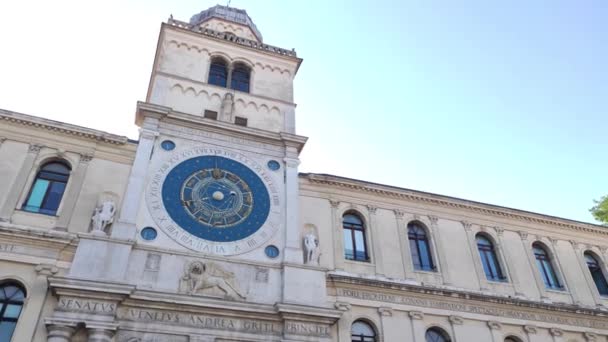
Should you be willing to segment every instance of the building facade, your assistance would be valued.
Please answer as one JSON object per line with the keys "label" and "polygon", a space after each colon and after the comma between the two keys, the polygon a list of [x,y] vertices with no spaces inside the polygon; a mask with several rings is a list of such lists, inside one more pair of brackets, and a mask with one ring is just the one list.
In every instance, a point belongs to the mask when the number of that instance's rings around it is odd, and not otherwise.
{"label": "building facade", "polygon": [[323,174],[298,174],[299,156],[307,138],[296,134],[293,80],[302,61],[294,51],[268,45],[246,11],[218,5],[193,16],[189,23],[171,19],[162,24],[146,101],[137,103],[136,123],[140,128],[139,140],[0,109],[0,332],[0,341],[99,342],[357,341],[552,342],[608,341],[606,262],[608,258],[608,231],[605,227],[471,201]]}

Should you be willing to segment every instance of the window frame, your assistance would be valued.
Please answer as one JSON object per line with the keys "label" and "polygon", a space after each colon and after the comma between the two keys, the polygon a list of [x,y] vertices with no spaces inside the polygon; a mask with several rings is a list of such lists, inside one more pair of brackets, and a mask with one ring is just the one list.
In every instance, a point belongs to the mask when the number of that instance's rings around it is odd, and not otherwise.
{"label": "window frame", "polygon": [[[232,70],[230,80],[229,88],[241,92],[250,93],[251,87],[251,82],[252,68],[248,65],[243,62],[238,61],[232,64]],[[240,75],[247,76],[245,81],[245,77],[234,77]],[[246,87],[242,86],[246,85]]]}
{"label": "window frame", "polygon": [[[350,236],[353,249],[352,258],[349,258],[346,252],[347,250],[346,246],[343,246],[344,251],[343,255],[346,260],[360,262],[370,262],[370,256],[368,242],[366,225],[364,220],[361,214],[357,212],[353,211],[348,211],[342,214],[342,229],[343,237],[342,235],[343,242],[345,238],[346,230],[350,231]],[[356,231],[360,231],[362,235],[363,239],[363,249],[364,259],[358,258],[358,252],[356,240]],[[345,222],[345,217],[350,215],[357,218],[361,222],[359,225]]]}
{"label": "window frame", "polygon": [[[484,233],[477,233],[475,236],[475,241],[478,253],[486,279],[486,280],[496,282],[507,282],[508,279],[501,264],[501,260],[497,251],[496,244],[493,238]],[[479,238],[487,241],[488,245],[481,245],[479,242]],[[492,266],[490,260],[489,255],[493,261],[493,265]],[[494,273],[493,270],[496,270],[496,275],[487,272]]]}
{"label": "window frame", "polygon": [[[532,244],[532,250],[536,265],[539,273],[544,284],[546,289],[552,290],[556,290],[561,291],[565,289],[564,285],[563,285],[559,275],[556,270],[554,259],[554,257],[549,250],[543,243],[537,241]],[[545,253],[540,254],[535,251],[538,249],[542,250]],[[553,282],[555,285],[550,284]],[[553,277],[550,276],[552,273]]]}
{"label": "window frame", "polygon": [[[432,246],[430,237],[430,232],[427,226],[423,223],[417,220],[409,221],[406,227],[407,241],[414,271],[421,272],[438,272],[437,265],[434,259],[433,247]],[[423,259],[420,247],[420,242],[425,243],[426,252],[429,263],[429,268],[423,268]],[[415,232],[413,234],[409,231],[415,227],[418,228],[424,233],[424,237],[420,239],[420,235]],[[416,256],[412,249],[412,242],[413,240],[416,248]],[[417,261],[420,266],[419,267],[415,266]],[[419,260],[416,260],[415,256]]]}
{"label": "window frame", "polygon": [[[429,337],[427,335],[431,332],[433,332],[440,336],[444,341],[438,341],[441,342],[450,342],[452,341],[451,337],[447,332],[446,330],[440,327],[436,326],[432,326],[425,330],[425,342],[428,342],[427,338]],[[430,341],[433,342],[435,341]]]}
{"label": "window frame", "polygon": [[[25,287],[19,282],[12,279],[8,279],[0,282],[0,290],[4,293],[4,288],[9,286],[13,286],[17,288],[22,294],[22,300],[10,300],[10,298],[4,298],[0,299],[0,322],[11,322],[15,323],[15,324],[9,337],[9,342],[13,338],[16,329],[21,315],[24,310],[27,298],[27,291]],[[8,305],[20,305],[19,313],[16,318],[12,317],[4,317]]]}
{"label": "window frame", "polygon": [[[39,214],[50,216],[58,216],[59,211],[65,195],[68,189],[68,185],[73,171],[70,163],[62,159],[52,159],[42,162],[36,172],[35,172],[28,191],[22,203],[20,210],[30,213]],[[33,207],[28,204],[39,180],[43,180],[48,182],[45,188],[43,197],[37,210],[32,209]],[[53,184],[63,184],[63,188],[59,197],[57,205],[55,209],[50,209],[44,206],[49,204],[47,201],[51,192]],[[67,173],[63,174],[55,171],[44,170],[44,168],[52,164],[59,164],[67,169]],[[58,179],[51,179],[54,177],[61,178],[65,178],[64,180]]]}
{"label": "window frame", "polygon": [[[356,319],[351,323],[350,334],[350,338],[351,342],[378,342],[379,340],[378,331],[373,323],[369,322],[368,320],[362,319]],[[353,332],[353,327],[356,323],[360,323],[365,325],[368,326],[373,333],[374,335],[373,336],[365,335],[359,334],[361,335],[354,335]],[[355,340],[354,338],[359,338]]]}
{"label": "window frame", "polygon": [[[224,88],[228,88],[229,74],[230,63],[223,57],[219,56],[212,56],[210,59],[208,76],[207,81],[208,84]],[[223,66],[224,70],[223,84],[214,83],[216,79],[221,79],[220,75],[214,74],[214,64],[218,66],[220,61]]]}
{"label": "window frame", "polygon": [[[604,271],[603,263],[595,253],[589,250],[588,250],[583,253],[583,257],[588,271],[595,286],[600,296],[604,297],[608,297],[608,280]],[[603,282],[603,288],[602,290],[598,284],[598,280],[594,275],[594,273],[601,275],[600,281]],[[593,267],[589,262],[588,257],[592,259],[594,263]],[[592,267],[596,268],[593,272]]]}

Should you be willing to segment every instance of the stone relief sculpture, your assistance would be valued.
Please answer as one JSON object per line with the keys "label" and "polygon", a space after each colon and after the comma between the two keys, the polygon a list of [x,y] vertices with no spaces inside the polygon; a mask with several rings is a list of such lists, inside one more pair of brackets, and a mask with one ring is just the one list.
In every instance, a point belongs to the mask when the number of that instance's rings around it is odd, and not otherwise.
{"label": "stone relief sculpture", "polygon": [[304,264],[319,264],[319,257],[321,256],[319,252],[319,240],[313,231],[311,231],[305,234],[303,239],[304,247]]}
{"label": "stone relief sculpture", "polygon": [[116,206],[114,200],[106,200],[99,206],[95,208],[94,213],[92,217],[92,233],[96,235],[107,235],[108,232],[106,231],[107,227],[113,223],[115,212]]}
{"label": "stone relief sculpture", "polygon": [[214,295],[218,289],[223,296],[235,300],[244,300],[245,297],[235,283],[235,277],[234,273],[222,269],[219,265],[210,262],[204,263],[197,260],[187,264],[184,274],[180,280],[180,292],[187,293],[191,295],[203,294]]}

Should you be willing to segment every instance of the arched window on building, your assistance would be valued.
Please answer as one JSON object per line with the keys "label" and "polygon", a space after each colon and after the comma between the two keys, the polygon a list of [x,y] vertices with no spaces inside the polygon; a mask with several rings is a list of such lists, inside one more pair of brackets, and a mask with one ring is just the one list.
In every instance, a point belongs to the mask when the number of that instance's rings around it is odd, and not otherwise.
{"label": "arched window on building", "polygon": [[66,163],[59,161],[45,163],[38,172],[22,209],[26,211],[39,213],[49,215],[55,215],[59,206],[65,190],[70,173],[70,168]]}
{"label": "arched window on building", "polygon": [[559,281],[556,273],[550,256],[543,245],[537,242],[532,245],[536,261],[537,266],[539,270],[541,276],[547,288],[556,289],[561,289],[562,287]]}
{"label": "arched window on building", "polygon": [[411,255],[415,270],[433,271],[435,270],[435,266],[433,262],[429,241],[425,227],[420,222],[415,221],[408,223],[408,237]]}
{"label": "arched window on building", "polygon": [[504,281],[505,279],[498,260],[497,255],[495,251],[494,244],[486,237],[482,234],[476,234],[476,241],[478,250],[483,268],[487,279],[493,281]]}
{"label": "arched window on building", "polygon": [[210,70],[209,72],[208,83],[222,87],[227,87],[228,71],[228,64],[224,59],[219,57],[211,58]]}
{"label": "arched window on building", "polygon": [[250,86],[250,68],[242,63],[236,63],[232,72],[231,79],[231,83],[230,87],[233,89],[244,92],[249,92]]}
{"label": "arched window on building", "polygon": [[584,253],[585,258],[589,271],[596,286],[600,295],[604,296],[608,296],[608,283],[605,277],[599,262],[596,258],[591,252],[588,251]]}
{"label": "arched window on building", "polygon": [[349,260],[364,261],[369,261],[369,256],[367,250],[365,227],[362,220],[358,214],[350,212],[344,215],[343,218],[344,244],[345,258]]}
{"label": "arched window on building", "polygon": [[505,338],[504,342],[521,342],[521,339],[518,338],[513,336],[507,336],[509,337]]}
{"label": "arched window on building", "polygon": [[377,341],[375,329],[368,323],[360,320],[357,320],[352,324],[351,329],[351,338],[352,342],[375,342]]}
{"label": "arched window on building", "polygon": [[426,342],[450,342],[451,340],[446,332],[439,328],[435,327],[434,327],[427,330],[425,336]]}
{"label": "arched window on building", "polygon": [[0,285],[0,341],[10,341],[21,312],[25,298],[25,290],[18,284],[12,282],[8,282]]}

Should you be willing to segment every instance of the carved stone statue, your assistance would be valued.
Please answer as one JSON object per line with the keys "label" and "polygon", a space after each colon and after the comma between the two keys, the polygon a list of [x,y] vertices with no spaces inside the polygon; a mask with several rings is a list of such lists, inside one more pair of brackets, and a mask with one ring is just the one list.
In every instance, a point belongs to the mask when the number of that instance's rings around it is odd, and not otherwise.
{"label": "carved stone statue", "polygon": [[200,294],[204,294],[205,290],[219,289],[223,293],[225,297],[236,300],[243,300],[245,297],[235,284],[235,275],[231,272],[225,270],[215,264],[209,262],[205,263],[197,261],[194,261],[187,265],[184,274],[180,280],[180,291],[193,295]]}
{"label": "carved stone statue", "polygon": [[304,246],[305,256],[304,260],[305,264],[318,263],[319,256],[317,255],[318,250],[319,242],[316,236],[313,232],[308,232],[303,238],[303,242]]}
{"label": "carved stone statue", "polygon": [[110,200],[105,200],[100,206],[96,208],[92,217],[92,233],[98,235],[108,235],[106,230],[109,225],[113,223],[115,212],[115,205],[114,201]]}

